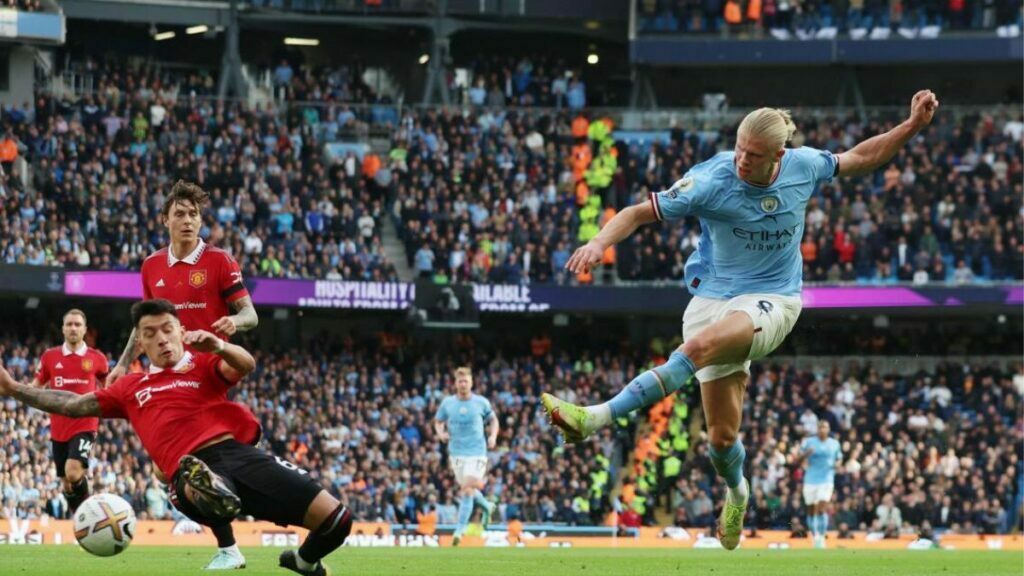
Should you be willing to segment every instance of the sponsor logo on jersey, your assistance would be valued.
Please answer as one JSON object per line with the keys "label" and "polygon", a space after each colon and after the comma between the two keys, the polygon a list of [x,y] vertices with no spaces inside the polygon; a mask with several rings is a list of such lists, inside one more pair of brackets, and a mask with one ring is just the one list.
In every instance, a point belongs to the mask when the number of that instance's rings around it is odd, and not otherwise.
{"label": "sponsor logo on jersey", "polygon": [[197,381],[180,380],[176,380],[172,382],[161,386],[152,386],[136,391],[135,396],[139,407],[143,406],[151,400],[154,394],[165,391],[178,388],[190,388],[198,390],[201,384]]}

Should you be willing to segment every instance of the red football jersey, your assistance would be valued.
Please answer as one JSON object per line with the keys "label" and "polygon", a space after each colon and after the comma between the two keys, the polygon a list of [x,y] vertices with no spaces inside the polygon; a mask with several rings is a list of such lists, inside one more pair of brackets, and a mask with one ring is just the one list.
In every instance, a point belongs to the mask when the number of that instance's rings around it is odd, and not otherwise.
{"label": "red football jersey", "polygon": [[254,415],[243,405],[226,400],[226,391],[236,383],[226,379],[217,368],[220,357],[214,354],[187,352],[173,368],[163,369],[152,366],[149,373],[127,374],[109,388],[98,390],[96,394],[103,417],[128,419],[150,457],[168,479],[173,477],[178,468],[178,460],[204,443],[218,436],[230,434],[238,441],[252,443],[259,437],[260,426]]}
{"label": "red football jersey", "polygon": [[243,283],[239,266],[229,253],[200,240],[199,245],[192,253],[180,260],[172,256],[168,247],[151,254],[143,263],[142,276],[144,299],[162,298],[168,300],[175,305],[181,322],[187,330],[211,330],[211,325],[222,317],[231,314],[229,304],[249,295]]}
{"label": "red football jersey", "polygon": [[[72,351],[66,344],[46,350],[40,358],[35,377],[36,381],[53,389],[71,392],[82,395],[96,391],[96,380],[104,378],[109,371],[107,358],[100,352],[89,348],[83,343],[78,351]],[[98,417],[74,418],[51,414],[51,436],[54,441],[65,442],[69,440],[76,434],[84,432],[96,432],[98,428]]]}

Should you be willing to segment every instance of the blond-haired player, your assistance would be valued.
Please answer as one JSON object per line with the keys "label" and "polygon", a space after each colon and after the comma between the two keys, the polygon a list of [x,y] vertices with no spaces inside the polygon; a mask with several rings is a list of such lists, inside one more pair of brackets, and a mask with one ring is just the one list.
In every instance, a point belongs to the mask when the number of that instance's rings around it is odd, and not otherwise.
{"label": "blond-haired player", "polygon": [[840,154],[809,148],[785,148],[796,129],[788,111],[765,107],[747,114],[738,129],[735,151],[721,153],[694,167],[668,190],[652,194],[647,201],[620,211],[590,242],[576,250],[565,267],[576,274],[598,264],[606,248],[627,238],[640,225],[697,216],[701,225],[701,243],[685,265],[685,282],[693,296],[682,317],[684,342],[664,364],[640,375],[607,403],[581,408],[546,394],[541,399],[553,423],[561,428],[568,441],[580,441],[615,418],[655,403],[677,390],[693,377],[699,379],[714,468],[729,486],[718,529],[722,546],[733,550],[739,543],[750,488],[742,473],[746,453],[738,437],[750,360],[763,358],[777,348],[791,331],[801,311],[802,261],[799,246],[804,229],[805,206],[819,184],[835,177],[866,174],[886,164],[913,136],[930,123],[939,102],[929,89],[914,94],[909,117],[890,131],[873,137]]}

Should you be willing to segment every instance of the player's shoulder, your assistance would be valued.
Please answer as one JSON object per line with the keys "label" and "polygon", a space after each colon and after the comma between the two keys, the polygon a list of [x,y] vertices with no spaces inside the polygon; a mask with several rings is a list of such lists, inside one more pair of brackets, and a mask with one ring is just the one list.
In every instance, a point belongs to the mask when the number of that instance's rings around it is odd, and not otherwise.
{"label": "player's shoulder", "polygon": [[788,153],[795,163],[808,165],[820,160],[824,157],[832,156],[832,153],[826,150],[805,146],[788,149]]}
{"label": "player's shoulder", "polygon": [[40,356],[40,361],[43,362],[52,360],[53,358],[62,354],[62,346],[55,346],[46,349]]}
{"label": "player's shoulder", "polygon": [[207,259],[225,262],[229,262],[234,260],[232,254],[228,251],[222,248],[208,244],[207,244],[201,257],[201,259]]}
{"label": "player's shoulder", "polygon": [[108,357],[103,352],[90,346],[87,350],[87,355],[106,361]]}
{"label": "player's shoulder", "polygon": [[161,262],[167,262],[168,247],[164,247],[154,252],[147,257],[143,262],[143,267],[152,266]]}
{"label": "player's shoulder", "polygon": [[691,172],[703,173],[711,177],[723,178],[734,175],[734,159],[735,153],[732,151],[724,151],[715,154],[710,158],[694,166]]}

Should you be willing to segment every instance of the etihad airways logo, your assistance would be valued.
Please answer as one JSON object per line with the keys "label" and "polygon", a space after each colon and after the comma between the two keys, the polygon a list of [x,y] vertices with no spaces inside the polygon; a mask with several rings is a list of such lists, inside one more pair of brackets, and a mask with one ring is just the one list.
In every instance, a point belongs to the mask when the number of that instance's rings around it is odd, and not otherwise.
{"label": "etihad airways logo", "polygon": [[200,389],[200,382],[196,381],[182,380],[176,380],[172,382],[161,386],[149,387],[139,390],[134,394],[140,408],[151,399],[154,394],[172,389],[181,388],[185,388]]}

